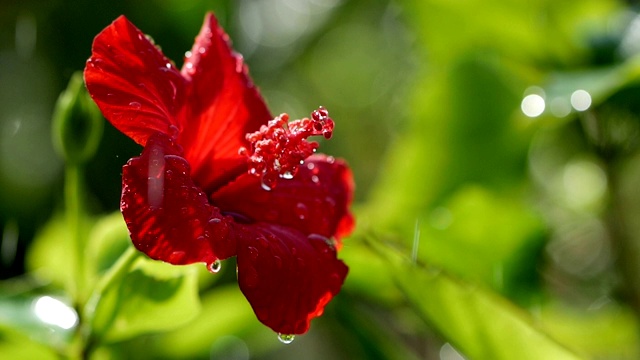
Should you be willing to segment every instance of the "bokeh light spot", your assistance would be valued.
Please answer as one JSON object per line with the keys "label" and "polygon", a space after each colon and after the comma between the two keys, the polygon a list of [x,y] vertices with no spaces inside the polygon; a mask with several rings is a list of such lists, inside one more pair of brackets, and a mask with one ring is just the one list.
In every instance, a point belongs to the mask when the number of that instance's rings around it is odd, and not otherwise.
{"label": "bokeh light spot", "polygon": [[571,104],[574,109],[578,111],[584,111],[588,109],[591,105],[592,101],[591,96],[587,91],[581,89],[573,92],[571,96]]}
{"label": "bokeh light spot", "polygon": [[531,94],[524,97],[521,103],[521,109],[524,114],[529,117],[537,117],[541,115],[544,111],[545,107],[545,101],[543,97],[537,94]]}
{"label": "bokeh light spot", "polygon": [[42,296],[35,301],[33,308],[34,313],[39,319],[45,323],[57,326],[63,329],[70,329],[76,325],[78,321],[78,317],[75,311],[70,307],[61,301],[49,296]]}

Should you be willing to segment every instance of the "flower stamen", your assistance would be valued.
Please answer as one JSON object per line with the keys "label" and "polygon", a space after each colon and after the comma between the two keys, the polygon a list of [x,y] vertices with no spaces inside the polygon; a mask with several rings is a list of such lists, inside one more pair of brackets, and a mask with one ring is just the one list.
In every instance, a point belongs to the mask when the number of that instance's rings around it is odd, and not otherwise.
{"label": "flower stamen", "polygon": [[248,157],[249,167],[249,174],[262,177],[262,185],[265,190],[270,190],[275,187],[278,178],[291,179],[296,173],[299,165],[304,164],[304,160],[315,152],[319,146],[317,142],[307,141],[308,137],[321,135],[328,140],[333,134],[334,123],[325,107],[320,107],[311,113],[311,118],[305,118],[289,122],[289,115],[284,113],[262,126],[259,131],[247,134],[246,139],[251,145],[251,152],[245,147],[239,148],[239,153]]}

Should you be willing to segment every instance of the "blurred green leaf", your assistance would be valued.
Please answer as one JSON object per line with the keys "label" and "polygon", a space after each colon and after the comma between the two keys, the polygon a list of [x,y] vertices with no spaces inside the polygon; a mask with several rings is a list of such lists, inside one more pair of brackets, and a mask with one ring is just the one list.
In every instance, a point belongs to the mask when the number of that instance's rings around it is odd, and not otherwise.
{"label": "blurred green leaf", "polygon": [[[7,297],[0,296],[0,350],[4,336],[6,336],[6,342],[21,341],[18,334],[28,336],[27,340],[48,346],[53,349],[66,349],[74,333],[77,317],[70,307],[59,299],[48,296],[19,295]],[[0,354],[4,355],[1,350]]]}
{"label": "blurred green leaf", "polygon": [[[202,310],[201,314],[183,327],[154,337],[155,349],[159,355],[175,358],[197,357],[208,354],[214,341],[225,336],[237,336],[245,334],[252,329],[263,326],[257,320],[250,306],[236,285],[220,286],[201,297]],[[274,333],[273,338],[274,344],[279,344]]]}
{"label": "blurred green leaf", "polygon": [[512,290],[528,286],[526,277],[535,276],[535,266],[539,261],[543,243],[544,228],[542,222],[518,196],[496,194],[480,186],[466,186],[459,189],[451,198],[430,213],[420,227],[419,242],[414,245],[418,247],[418,258],[428,263],[439,266],[463,277],[468,280],[489,284],[497,290]]}
{"label": "blurred green leaf", "polygon": [[29,336],[20,333],[11,328],[0,325],[0,353],[3,359],[27,359],[50,360],[55,360],[60,359],[59,353],[57,354],[50,348],[37,343],[31,340]]}
{"label": "blurred green leaf", "polygon": [[57,286],[62,287],[73,279],[73,267],[67,266],[72,247],[68,240],[70,236],[70,232],[68,224],[62,215],[56,215],[38,232],[27,254],[26,263],[26,268],[33,272],[39,277]]}
{"label": "blurred green leaf", "polygon": [[146,333],[171,330],[179,327],[193,319],[200,312],[200,305],[198,296],[197,275],[193,266],[180,267],[140,257],[134,264],[131,270],[118,281],[113,281],[102,295],[95,310],[93,323],[98,336],[106,342],[113,342],[122,340]]}
{"label": "blurred green leaf", "polygon": [[409,130],[398,139],[385,162],[380,179],[363,214],[381,231],[397,232],[401,239],[411,239],[415,222],[427,216],[461,186],[472,183],[509,194],[516,193],[525,180],[527,147],[531,133],[512,120],[520,99],[516,92],[518,80],[511,71],[503,66],[499,57],[489,54],[474,57],[470,55],[460,59],[444,72],[423,78],[412,101],[413,115]]}
{"label": "blurred green leaf", "polygon": [[436,329],[459,350],[471,359],[523,359],[577,359],[581,358],[555,341],[535,326],[527,314],[501,297],[481,287],[460,281],[440,272],[406,264],[393,269],[399,286],[418,314]]}
{"label": "blurred green leaf", "polygon": [[129,237],[129,233],[121,213],[119,211],[100,218],[91,230],[87,244],[86,252],[88,267],[90,267],[94,276],[104,272],[112,266],[124,252],[131,242]]}
{"label": "blurred green leaf", "polygon": [[576,349],[580,349],[597,359],[640,359],[640,345],[638,341],[640,330],[634,314],[631,309],[623,305],[617,304],[608,298],[602,298],[588,308],[582,309],[553,301],[543,305],[539,310],[539,318],[546,330],[556,338]]}

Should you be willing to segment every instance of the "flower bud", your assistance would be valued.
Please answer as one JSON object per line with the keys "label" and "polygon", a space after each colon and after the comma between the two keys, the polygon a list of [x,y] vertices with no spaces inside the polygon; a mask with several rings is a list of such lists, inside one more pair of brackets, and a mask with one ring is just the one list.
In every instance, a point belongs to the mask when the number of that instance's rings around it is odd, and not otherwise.
{"label": "flower bud", "polygon": [[53,141],[54,147],[59,154],[66,162],[74,164],[82,164],[92,157],[96,151],[102,135],[104,123],[99,110],[86,91],[81,72],[75,72],[71,78],[67,88],[61,94],[56,103],[53,116]]}

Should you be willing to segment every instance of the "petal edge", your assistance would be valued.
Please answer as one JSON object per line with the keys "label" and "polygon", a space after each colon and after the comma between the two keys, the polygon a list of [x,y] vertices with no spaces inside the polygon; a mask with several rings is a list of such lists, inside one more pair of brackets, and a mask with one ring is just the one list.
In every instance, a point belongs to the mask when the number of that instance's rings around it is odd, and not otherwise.
{"label": "petal edge", "polygon": [[340,290],[348,271],[347,266],[336,257],[336,250],[326,238],[318,235],[307,236],[294,229],[263,223],[248,225],[237,225],[238,251],[237,255],[238,281],[241,290],[251,305],[256,315],[261,322],[276,332],[289,335],[302,334],[308,331],[312,319],[321,315],[329,302]]}

